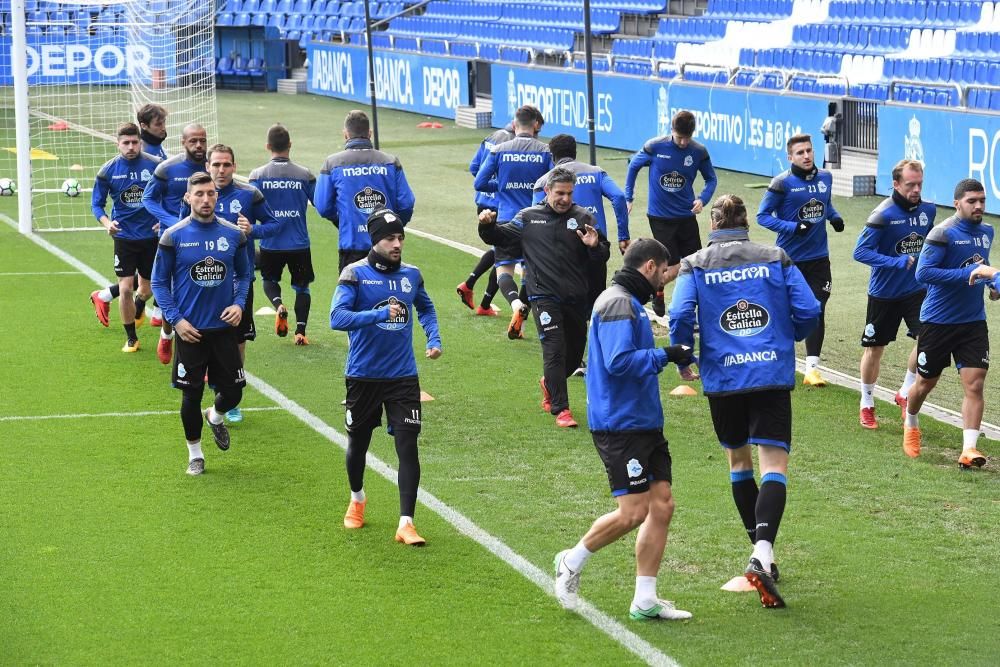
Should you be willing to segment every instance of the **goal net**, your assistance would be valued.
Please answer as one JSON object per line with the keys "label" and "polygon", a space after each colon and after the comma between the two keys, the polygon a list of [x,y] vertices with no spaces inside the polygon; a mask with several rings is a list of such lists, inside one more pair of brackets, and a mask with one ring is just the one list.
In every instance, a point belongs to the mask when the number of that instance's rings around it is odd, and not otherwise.
{"label": "goal net", "polygon": [[[12,13],[23,3],[0,0],[4,21],[0,55],[0,178],[16,179],[15,115],[28,113],[31,150],[31,192],[18,191],[18,196],[31,196],[33,229],[43,231],[92,229],[98,224],[91,213],[90,194],[98,168],[117,154],[115,134],[120,123],[136,121],[136,110],[150,102],[168,110],[166,150],[169,155],[180,150],[180,130],[191,121],[204,125],[210,138],[216,136],[216,119],[213,28],[216,0],[131,0],[115,3],[92,0],[68,0],[61,2],[24,1],[27,51],[28,109],[16,109],[12,67]],[[83,189],[77,197],[67,196],[65,181],[77,180]]]}

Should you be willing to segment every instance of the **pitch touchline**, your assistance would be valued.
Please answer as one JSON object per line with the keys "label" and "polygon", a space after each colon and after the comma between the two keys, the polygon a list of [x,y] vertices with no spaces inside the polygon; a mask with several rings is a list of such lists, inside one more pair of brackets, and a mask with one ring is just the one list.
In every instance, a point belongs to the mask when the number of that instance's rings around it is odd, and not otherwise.
{"label": "pitch touchline", "polygon": [[[159,411],[114,412],[40,415],[0,416],[0,422],[17,421],[37,421],[94,418],[113,418],[170,415],[176,415],[178,410]],[[279,406],[265,406],[263,407],[252,407],[240,408],[244,412],[278,411],[283,409]]]}
{"label": "pitch touchline", "polygon": [[76,271],[64,271],[62,272],[0,272],[0,277],[31,276],[57,276],[55,275],[67,276],[71,275],[74,276],[81,275]]}
{"label": "pitch touchline", "polygon": [[[418,501],[450,524],[461,534],[476,542],[540,588],[549,596],[553,596],[554,584],[553,579],[502,541],[479,527],[469,519],[421,487],[418,492]],[[577,612],[591,624],[650,665],[675,667],[679,663],[628,629],[619,622],[580,598]],[[277,407],[290,413],[316,432],[343,449],[347,446],[346,437],[272,386],[248,372],[247,381],[250,386],[276,403]],[[101,288],[109,282],[101,274],[81,261],[31,232],[27,238],[89,277]],[[368,466],[395,486],[398,472],[369,452],[365,458]],[[17,230],[17,224],[6,215],[0,213],[0,219]],[[176,414],[172,411],[161,414]]]}

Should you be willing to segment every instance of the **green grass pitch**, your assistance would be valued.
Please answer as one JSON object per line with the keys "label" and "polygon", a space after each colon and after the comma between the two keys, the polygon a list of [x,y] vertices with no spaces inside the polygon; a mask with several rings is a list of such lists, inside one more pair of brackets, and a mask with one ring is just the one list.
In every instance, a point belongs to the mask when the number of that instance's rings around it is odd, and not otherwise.
{"label": "green grass pitch", "polygon": [[[368,472],[369,526],[349,534],[340,524],[349,497],[341,449],[258,391],[248,388],[243,405],[260,409],[232,428],[234,448],[225,454],[206,447],[208,471],[200,480],[185,477],[186,452],[168,369],[155,361],[156,331],[143,327],[140,354],[120,354],[123,334],[114,309],[110,330],[96,324],[88,300],[92,280],[0,223],[0,356],[4,373],[0,437],[6,448],[0,486],[0,661],[6,664],[235,663],[266,664],[633,664],[640,659],[580,616],[562,611],[552,597],[421,504],[416,523],[430,543],[425,550],[408,549],[392,542],[398,504],[394,485]],[[857,392],[836,388],[797,390],[788,507],[776,547],[788,610],[762,610],[753,594],[724,593],[718,587],[742,571],[749,548],[731,499],[725,457],[715,442],[704,397],[668,397],[678,378],[670,367],[661,379],[678,507],[659,582],[660,593],[695,614],[688,623],[640,624],[626,620],[634,574],[631,538],[595,555],[583,576],[581,595],[661,652],[686,665],[787,664],[994,664],[1000,648],[992,566],[999,549],[1000,477],[993,468],[961,473],[954,464],[961,444],[959,431],[924,418],[925,452],[916,462],[902,456],[898,410],[880,402],[880,430],[866,433],[857,424]],[[441,322],[445,356],[433,362],[418,358],[422,385],[432,396],[421,441],[422,487],[547,573],[554,553],[574,543],[597,515],[612,508],[605,477],[586,430],[561,431],[537,407],[538,341],[507,342],[504,319],[473,318],[452,292],[476,260],[461,251],[410,234],[403,255],[422,269]],[[341,432],[345,335],[328,330],[327,311],[336,283],[336,230],[315,215],[310,220],[316,274],[308,349],[272,335],[270,318],[258,318],[259,340],[249,346],[247,370]],[[416,130],[419,116],[381,110],[383,149],[399,154],[418,199],[413,228],[478,246],[467,163],[484,132],[464,129]],[[325,155],[340,149],[342,117],[352,104],[320,98],[222,92],[219,97],[221,141],[235,146],[241,174],[265,161],[264,132],[273,121],[283,121],[292,133],[294,159],[317,170]],[[849,231],[831,235],[835,277],[825,363],[850,372],[856,367],[867,273],[849,258],[853,242],[875,200],[837,200]],[[44,235],[45,239],[110,278],[112,252],[107,235],[88,232]],[[767,179],[722,171],[719,192],[738,192],[754,209],[762,193],[745,185]],[[601,150],[600,162],[622,184],[625,154]],[[884,384],[895,384],[907,345],[893,345]],[[374,437],[372,453],[394,466],[391,440],[382,431]],[[573,379],[570,398],[578,418],[585,417],[583,382]],[[942,384],[931,400],[955,405],[955,383]],[[643,215],[632,219],[633,238],[649,232]],[[987,386],[987,400],[997,396],[998,373]],[[13,163],[1,158],[0,176],[13,175]],[[1,200],[0,211],[14,217],[13,200]],[[87,200],[79,199],[81,220],[90,214]],[[770,233],[755,227],[753,238],[769,241]]]}

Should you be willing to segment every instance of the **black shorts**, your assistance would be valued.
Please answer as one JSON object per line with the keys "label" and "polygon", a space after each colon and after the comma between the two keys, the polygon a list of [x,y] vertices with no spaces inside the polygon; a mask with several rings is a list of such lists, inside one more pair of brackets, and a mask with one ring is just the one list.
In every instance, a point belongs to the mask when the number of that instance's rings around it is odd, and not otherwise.
{"label": "black shorts", "polygon": [[256,337],[256,332],[253,309],[253,282],[251,282],[248,290],[246,302],[242,315],[240,323],[235,328],[240,341],[253,341]]}
{"label": "black shorts", "polygon": [[381,424],[382,411],[384,407],[389,427],[394,431],[405,430],[419,433],[421,429],[422,417],[419,380],[415,377],[384,380],[366,380],[350,378],[345,378],[347,387],[345,422],[348,431],[362,431],[374,429]]}
{"label": "black shorts", "polygon": [[507,265],[511,265],[523,262],[523,252],[520,243],[505,245],[498,245],[494,246],[495,261],[493,266],[498,267]]}
{"label": "black shorts", "polygon": [[175,336],[175,351],[173,363],[172,380],[173,386],[181,389],[196,388],[202,385],[207,371],[210,385],[217,388],[236,386],[245,386],[246,381],[238,346],[239,340],[235,327],[225,329],[201,331],[201,340],[196,343],[185,342],[179,336]]}
{"label": "black shorts", "polygon": [[287,265],[291,278],[291,285],[305,290],[315,278],[311,257],[311,252],[308,248],[303,250],[285,251],[280,251],[260,249],[260,271],[262,279],[274,282],[280,282],[282,275],[283,268]]}
{"label": "black shorts", "polygon": [[671,459],[667,442],[661,431],[640,431],[620,432],[596,431],[591,434],[600,457],[605,466],[611,491],[613,496],[648,492],[651,480],[672,482]]}
{"label": "black shorts", "polygon": [[900,322],[905,321],[907,328],[907,336],[916,339],[921,327],[920,318],[921,307],[926,291],[921,291],[899,299],[890,300],[877,298],[869,295],[867,308],[866,323],[861,340],[862,347],[882,347],[896,340]]}
{"label": "black shorts", "polygon": [[986,320],[959,324],[946,324],[926,323],[922,326],[917,341],[917,373],[925,378],[936,378],[954,360],[957,370],[965,367],[989,369],[989,348],[988,329]]}
{"label": "black shorts", "polygon": [[832,289],[832,276],[829,256],[817,259],[795,262],[795,266],[799,269],[810,288],[815,298],[823,305],[829,299]]}
{"label": "black shorts", "polygon": [[158,246],[158,239],[133,240],[113,238],[115,258],[114,269],[116,276],[120,278],[132,276],[137,272],[144,279],[150,279],[153,265]]}
{"label": "black shorts", "polygon": [[693,215],[681,218],[669,218],[647,215],[653,237],[667,248],[670,255],[668,265],[673,266],[679,264],[682,258],[694,253],[702,248],[697,218]]}
{"label": "black shorts", "polygon": [[345,250],[341,249],[339,252],[339,268],[338,277],[343,271],[345,267],[355,262],[368,257],[370,251],[362,250]]}
{"label": "black shorts", "polygon": [[721,445],[728,449],[737,449],[747,444],[776,446],[790,452],[792,412],[789,390],[768,390],[763,391],[708,397],[711,415],[715,431]]}

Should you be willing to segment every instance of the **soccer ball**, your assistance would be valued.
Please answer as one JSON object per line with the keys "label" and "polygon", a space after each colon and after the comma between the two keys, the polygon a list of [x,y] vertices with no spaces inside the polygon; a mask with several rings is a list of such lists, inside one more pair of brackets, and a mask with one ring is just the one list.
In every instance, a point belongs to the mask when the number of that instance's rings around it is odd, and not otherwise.
{"label": "soccer ball", "polygon": [[0,196],[11,196],[15,194],[16,190],[16,184],[12,179],[8,178],[0,178]]}
{"label": "soccer ball", "polygon": [[78,180],[73,178],[70,178],[63,181],[61,188],[62,192],[69,197],[77,197],[81,192],[82,188]]}

